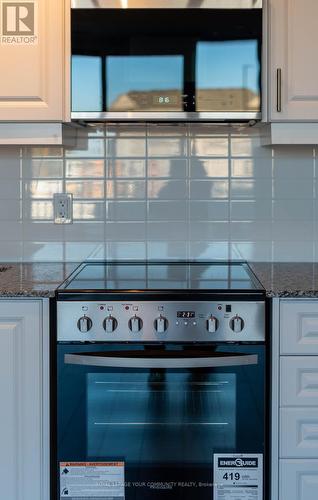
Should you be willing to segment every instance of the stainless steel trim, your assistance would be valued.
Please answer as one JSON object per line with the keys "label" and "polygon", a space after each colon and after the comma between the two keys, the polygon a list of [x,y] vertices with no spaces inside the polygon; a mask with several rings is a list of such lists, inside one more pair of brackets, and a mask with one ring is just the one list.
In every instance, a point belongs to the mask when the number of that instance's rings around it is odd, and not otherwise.
{"label": "stainless steel trim", "polygon": [[72,112],[71,115],[72,120],[99,121],[137,121],[141,120],[148,121],[194,121],[220,121],[224,122],[244,120],[256,120],[261,119],[261,112],[181,112],[100,112]]}
{"label": "stainless steel trim", "polygon": [[88,366],[93,366],[119,368],[151,368],[158,369],[162,368],[171,369],[208,368],[239,366],[254,365],[258,364],[258,355],[241,355],[221,357],[191,358],[159,358],[121,357],[99,357],[87,355],[75,354],[65,354],[64,361],[67,364],[72,364]]}
{"label": "stainless steel trim", "polygon": [[277,112],[282,112],[282,70],[281,68],[277,68],[276,80],[277,82],[277,107],[276,105]]}
{"label": "stainless steel trim", "polygon": [[186,8],[199,9],[240,9],[258,9],[262,8],[262,0],[72,0],[71,5],[73,9],[87,8],[94,9],[101,8],[105,9],[124,8],[140,8],[144,9],[161,8],[166,9],[170,8],[174,9],[178,8],[182,9]]}

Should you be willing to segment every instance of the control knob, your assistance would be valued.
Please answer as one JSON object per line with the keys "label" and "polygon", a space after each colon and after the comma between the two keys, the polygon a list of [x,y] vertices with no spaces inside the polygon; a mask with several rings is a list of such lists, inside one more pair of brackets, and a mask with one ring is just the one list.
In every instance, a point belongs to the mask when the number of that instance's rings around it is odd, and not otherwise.
{"label": "control knob", "polygon": [[235,333],[239,333],[243,330],[244,326],[244,320],[240,317],[237,315],[230,320],[230,327]]}
{"label": "control knob", "polygon": [[84,315],[78,320],[77,325],[78,329],[83,333],[87,333],[92,327],[93,323],[91,319],[88,317]]}
{"label": "control knob", "polygon": [[207,323],[206,325],[208,332],[213,333],[217,331],[219,323],[218,319],[215,316],[211,315],[208,319],[206,323]]}
{"label": "control knob", "polygon": [[143,322],[141,318],[135,315],[135,316],[129,319],[128,324],[129,328],[133,333],[137,333],[141,330],[143,326]]}
{"label": "control knob", "polygon": [[103,324],[104,329],[106,332],[107,333],[111,333],[115,331],[118,325],[117,319],[110,315],[104,319]]}
{"label": "control knob", "polygon": [[157,332],[159,333],[163,333],[167,330],[168,326],[168,320],[164,317],[161,314],[159,317],[155,319],[154,323],[154,327]]}

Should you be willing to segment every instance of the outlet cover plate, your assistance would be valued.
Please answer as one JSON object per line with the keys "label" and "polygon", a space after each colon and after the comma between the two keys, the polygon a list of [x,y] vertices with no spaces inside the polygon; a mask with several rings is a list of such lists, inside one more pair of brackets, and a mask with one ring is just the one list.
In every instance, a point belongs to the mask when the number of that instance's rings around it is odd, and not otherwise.
{"label": "outlet cover plate", "polygon": [[73,195],[69,193],[56,193],[53,195],[54,209],[54,220],[55,224],[71,224],[73,221]]}

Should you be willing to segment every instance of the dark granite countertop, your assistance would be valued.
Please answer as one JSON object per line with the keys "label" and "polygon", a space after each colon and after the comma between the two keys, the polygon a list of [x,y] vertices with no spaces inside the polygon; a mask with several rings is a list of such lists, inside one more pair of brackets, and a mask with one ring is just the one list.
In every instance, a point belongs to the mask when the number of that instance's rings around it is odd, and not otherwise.
{"label": "dark granite countertop", "polygon": [[[0,263],[0,297],[17,297],[21,296],[30,297],[53,297],[55,289],[60,285],[75,268],[79,263]],[[318,263],[248,263],[266,290],[268,297],[297,297],[318,298]]]}
{"label": "dark granite countertop", "polygon": [[55,289],[60,285],[75,268],[79,264],[73,263],[41,263],[0,263],[0,297],[18,297],[22,296],[27,297],[53,297]]}
{"label": "dark granite countertop", "polygon": [[268,297],[289,297],[318,298],[318,263],[259,263],[249,263],[251,268],[266,290]]}

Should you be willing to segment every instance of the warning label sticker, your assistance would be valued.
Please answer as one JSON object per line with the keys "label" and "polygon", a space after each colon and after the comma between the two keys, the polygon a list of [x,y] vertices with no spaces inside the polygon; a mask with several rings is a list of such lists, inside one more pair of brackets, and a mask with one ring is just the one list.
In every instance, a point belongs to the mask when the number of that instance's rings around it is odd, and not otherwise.
{"label": "warning label sticker", "polygon": [[124,500],[125,494],[124,462],[60,462],[60,499],[79,500]]}
{"label": "warning label sticker", "polygon": [[263,500],[263,454],[214,454],[214,500]]}

